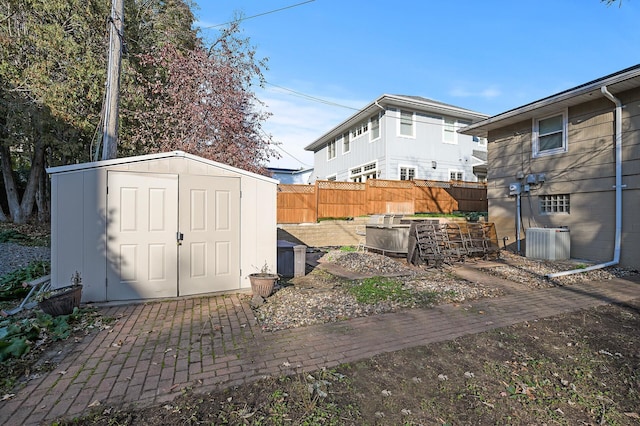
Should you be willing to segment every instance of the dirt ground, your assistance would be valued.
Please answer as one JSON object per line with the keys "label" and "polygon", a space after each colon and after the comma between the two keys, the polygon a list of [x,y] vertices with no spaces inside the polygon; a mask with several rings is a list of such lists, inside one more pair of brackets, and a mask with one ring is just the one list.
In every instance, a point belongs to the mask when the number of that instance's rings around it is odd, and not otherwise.
{"label": "dirt ground", "polygon": [[199,424],[266,425],[297,424],[316,425],[332,424],[339,425],[454,425],[465,424],[492,425],[496,424],[523,425],[639,425],[640,419],[640,298],[628,304],[606,306],[521,324],[445,342],[385,354],[325,371],[302,372],[292,377],[277,377],[212,393],[200,394],[189,392],[164,405],[141,408],[95,407],[85,417],[56,423],[66,425],[138,425]]}
{"label": "dirt ground", "polygon": [[[188,425],[211,424],[252,425],[498,425],[640,425],[640,297],[623,305],[609,305],[516,325],[453,340],[384,354],[329,370],[301,371],[296,376],[267,378],[257,382],[205,394],[188,391],[173,401],[155,406],[127,407],[96,406],[79,418],[58,420],[47,424],[66,425]],[[27,370],[42,351],[58,351],[56,345],[32,352],[33,359],[24,360]]]}

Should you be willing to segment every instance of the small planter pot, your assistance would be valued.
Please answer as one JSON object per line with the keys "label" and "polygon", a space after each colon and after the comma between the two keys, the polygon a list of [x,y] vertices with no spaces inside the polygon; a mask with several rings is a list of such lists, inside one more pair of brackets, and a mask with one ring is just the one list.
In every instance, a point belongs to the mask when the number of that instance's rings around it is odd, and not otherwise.
{"label": "small planter pot", "polygon": [[277,274],[263,273],[255,273],[249,275],[252,291],[254,295],[258,295],[266,298],[270,296],[273,291],[276,282],[279,278]]}
{"label": "small planter pot", "polygon": [[74,285],[52,290],[51,295],[38,303],[39,306],[44,312],[53,316],[66,315],[73,313],[74,308],[79,307],[80,305],[82,290],[82,285]]}

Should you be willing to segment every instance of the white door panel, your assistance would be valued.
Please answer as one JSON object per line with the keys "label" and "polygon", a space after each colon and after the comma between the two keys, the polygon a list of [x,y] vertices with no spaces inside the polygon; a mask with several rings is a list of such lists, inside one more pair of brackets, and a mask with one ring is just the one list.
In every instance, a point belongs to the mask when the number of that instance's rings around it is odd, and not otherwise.
{"label": "white door panel", "polygon": [[107,243],[108,270],[107,279],[107,300],[127,300],[166,297],[175,297],[177,293],[177,254],[176,233],[178,221],[178,176],[173,174],[151,174],[109,171],[107,203],[108,212]]}
{"label": "white door panel", "polygon": [[185,236],[180,248],[179,275],[179,296],[238,289],[240,285],[239,267],[240,193],[240,182],[239,178],[185,175],[180,177],[180,232]]}
{"label": "white door panel", "polygon": [[[128,300],[180,296],[238,289],[240,285],[239,239],[240,235],[240,179],[236,178],[147,173],[119,172],[109,171],[108,176],[108,188],[107,203],[109,213],[107,235],[108,265],[107,288],[107,300]],[[179,247],[176,242],[178,233],[182,233],[183,239]]]}

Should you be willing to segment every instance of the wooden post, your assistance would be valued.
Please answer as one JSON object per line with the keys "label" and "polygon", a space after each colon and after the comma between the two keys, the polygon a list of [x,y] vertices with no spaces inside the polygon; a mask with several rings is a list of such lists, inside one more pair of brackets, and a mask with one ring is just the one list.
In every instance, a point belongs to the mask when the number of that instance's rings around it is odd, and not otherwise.
{"label": "wooden post", "polygon": [[109,44],[109,52],[104,110],[103,133],[103,141],[102,160],[117,158],[119,96],[121,63],[124,21],[124,0],[112,0],[112,5],[111,14],[109,22],[110,29]]}

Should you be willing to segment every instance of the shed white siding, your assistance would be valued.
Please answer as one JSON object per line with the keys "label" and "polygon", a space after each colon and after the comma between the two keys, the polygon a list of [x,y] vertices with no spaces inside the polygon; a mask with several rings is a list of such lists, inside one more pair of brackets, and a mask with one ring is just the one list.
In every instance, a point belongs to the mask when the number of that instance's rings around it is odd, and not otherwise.
{"label": "shed white siding", "polygon": [[[271,270],[276,271],[276,197],[277,181],[266,177],[177,151],[172,153],[158,154],[52,168],[47,171],[51,174],[52,197],[51,238],[52,282],[55,288],[68,285],[71,275],[76,271],[80,272],[83,280],[83,302],[100,302],[114,300],[144,299],[148,297],[143,294],[134,293],[120,297],[108,294],[109,273],[118,270],[118,262],[134,262],[123,255],[110,253],[107,237],[118,231],[110,228],[113,214],[107,202],[108,180],[109,172],[119,172],[144,173],[151,177],[155,174],[166,174],[184,178],[183,182],[198,180],[197,176],[224,177],[239,181],[239,192],[229,196],[239,198],[239,212],[234,219],[239,220],[239,233],[236,246],[229,249],[230,254],[217,257],[233,265],[239,265],[239,269],[231,272],[237,285],[216,286],[215,279],[201,292],[205,293],[250,288],[248,274],[256,271],[266,264]],[[176,224],[176,238],[174,244],[178,244],[177,233],[186,231]],[[212,269],[217,261],[209,259],[205,266]],[[187,189],[181,186],[179,194],[186,196]],[[185,268],[181,265],[175,259],[175,268]],[[180,295],[179,286],[176,282],[176,295]],[[179,204],[189,201],[180,197]],[[180,245],[178,252],[187,248]],[[240,259],[227,259],[236,255]],[[194,294],[193,287],[187,293]],[[182,275],[182,280],[189,279]]]}

